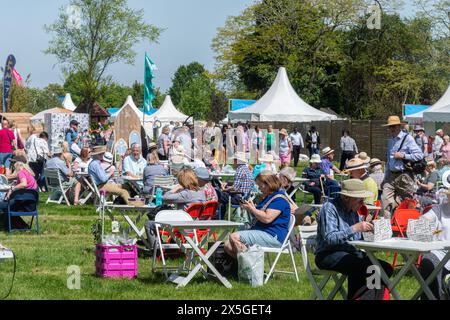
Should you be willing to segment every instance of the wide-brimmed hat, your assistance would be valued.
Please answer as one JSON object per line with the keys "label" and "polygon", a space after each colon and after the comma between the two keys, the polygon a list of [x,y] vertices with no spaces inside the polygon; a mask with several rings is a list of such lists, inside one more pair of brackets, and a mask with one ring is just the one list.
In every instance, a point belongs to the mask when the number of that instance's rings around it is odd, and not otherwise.
{"label": "wide-brimmed hat", "polygon": [[197,167],[195,170],[195,172],[197,176],[200,180],[207,181],[211,181],[212,179],[212,177],[207,169],[203,167]]}
{"label": "wide-brimmed hat", "polygon": [[288,136],[288,133],[286,129],[281,129],[280,132],[281,136],[282,135]]}
{"label": "wide-brimmed hat", "polygon": [[296,176],[296,170],[290,167],[284,167],[279,173],[279,175],[281,175],[288,179],[291,182],[293,182]]}
{"label": "wide-brimmed hat", "polygon": [[364,199],[365,198],[372,197],[373,193],[369,191],[366,190],[363,182],[359,179],[350,179],[342,182],[342,188],[340,192],[338,192],[342,195],[349,197],[356,198],[360,198]]}
{"label": "wide-brimmed hat", "polygon": [[148,145],[148,149],[150,153],[151,152],[156,149],[157,149],[157,144],[153,142],[152,142]]}
{"label": "wide-brimmed hat", "polygon": [[346,164],[346,171],[352,171],[362,169],[367,169],[368,167],[368,165],[362,160],[358,158],[354,158],[349,160],[348,160]]}
{"label": "wide-brimmed hat", "polygon": [[398,116],[390,116],[388,119],[388,123],[384,125],[382,125],[383,127],[399,125],[404,125],[408,123],[402,122]]}
{"label": "wide-brimmed hat", "polygon": [[237,153],[236,151],[233,157],[231,157],[231,160],[237,160],[243,163],[248,163],[248,161],[246,157],[246,155],[245,153],[241,151],[237,151]]}
{"label": "wide-brimmed hat", "polygon": [[107,162],[108,163],[112,164],[113,160],[113,154],[109,152],[105,152],[105,154],[103,156],[103,161]]}
{"label": "wide-brimmed hat", "polygon": [[94,146],[91,153],[92,156],[98,155],[106,153],[107,149],[106,150],[106,146]]}
{"label": "wide-brimmed hat", "polygon": [[445,132],[441,129],[438,129],[436,132],[436,134],[443,133]]}
{"label": "wide-brimmed hat", "polygon": [[424,127],[420,125],[415,125],[413,131],[425,131]]}
{"label": "wide-brimmed hat", "polygon": [[275,160],[273,155],[269,153],[265,154],[262,158],[259,158],[260,163],[261,162],[265,162],[267,163],[271,162],[274,162]]}
{"label": "wide-brimmed hat", "polygon": [[383,164],[382,163],[382,161],[380,159],[376,158],[372,158],[369,163],[370,165],[370,167],[377,165]]}
{"label": "wide-brimmed hat", "polygon": [[308,161],[311,163],[321,163],[322,161],[320,157],[320,155],[316,154],[314,154],[310,157],[312,158]]}
{"label": "wide-brimmed hat", "polygon": [[366,152],[362,152],[357,155],[356,154],[356,158],[357,158],[361,160],[366,164],[369,164],[371,159],[367,154]]}
{"label": "wide-brimmed hat", "polygon": [[[445,172],[442,177],[442,182],[444,186],[445,187],[449,189],[450,189],[450,170],[449,170]],[[449,191],[450,193],[450,190]]]}
{"label": "wide-brimmed hat", "polygon": [[26,164],[28,161],[26,157],[26,156],[19,154],[20,155],[15,155],[11,158],[10,162],[21,162]]}
{"label": "wide-brimmed hat", "polygon": [[323,149],[322,152],[322,156],[326,156],[335,152],[336,151],[330,148],[331,147],[327,147]]}
{"label": "wide-brimmed hat", "polygon": [[56,146],[52,146],[52,149],[51,150],[53,155],[62,154],[63,152],[63,150],[61,146],[57,145]]}

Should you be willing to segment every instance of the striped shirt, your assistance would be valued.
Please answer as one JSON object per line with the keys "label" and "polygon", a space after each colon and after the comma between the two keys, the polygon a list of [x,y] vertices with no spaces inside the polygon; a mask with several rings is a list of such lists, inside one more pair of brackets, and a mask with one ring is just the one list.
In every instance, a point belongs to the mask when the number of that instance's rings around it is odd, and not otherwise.
{"label": "striped shirt", "polygon": [[341,139],[340,144],[342,152],[343,151],[350,151],[358,153],[358,149],[355,140],[349,136],[342,136]]}

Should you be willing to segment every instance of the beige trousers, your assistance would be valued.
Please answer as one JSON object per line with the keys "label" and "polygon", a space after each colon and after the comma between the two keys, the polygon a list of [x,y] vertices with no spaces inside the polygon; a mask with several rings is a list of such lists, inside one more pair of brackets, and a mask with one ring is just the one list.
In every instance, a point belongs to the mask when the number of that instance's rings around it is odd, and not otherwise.
{"label": "beige trousers", "polygon": [[103,190],[107,191],[106,192],[114,195],[119,196],[123,198],[127,205],[129,204],[129,200],[130,196],[128,191],[121,186],[121,185],[113,183],[108,183],[106,184],[99,189]]}
{"label": "beige trousers", "polygon": [[384,218],[391,219],[392,213],[405,198],[410,198],[412,199],[417,190],[417,186],[416,179],[414,174],[410,172],[406,172],[402,173],[391,173],[388,179],[383,182],[382,190],[383,190],[381,198]]}

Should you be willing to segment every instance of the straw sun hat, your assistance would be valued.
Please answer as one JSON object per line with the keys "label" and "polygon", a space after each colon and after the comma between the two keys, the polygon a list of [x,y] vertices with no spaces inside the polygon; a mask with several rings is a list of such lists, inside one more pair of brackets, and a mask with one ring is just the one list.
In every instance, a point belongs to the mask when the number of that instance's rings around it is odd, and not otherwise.
{"label": "straw sun hat", "polygon": [[362,152],[360,153],[355,157],[358,158],[364,162],[365,164],[369,164],[371,160],[371,159],[367,154],[366,152]]}
{"label": "straw sun hat", "polygon": [[107,149],[106,151],[106,146],[94,146],[92,151],[91,154],[92,156],[106,153]]}
{"label": "straw sun hat", "polygon": [[368,165],[362,160],[358,158],[354,158],[348,161],[347,162],[345,171],[352,171],[362,169],[367,169],[368,167]]}
{"label": "straw sun hat", "polygon": [[243,152],[239,151],[234,154],[234,156],[230,159],[234,160],[235,159],[243,163],[248,163],[248,160],[246,158],[246,154]]}
{"label": "straw sun hat", "polygon": [[389,126],[404,125],[408,123],[402,122],[398,116],[390,116],[388,119],[388,123],[384,125],[381,126],[385,127]]}
{"label": "straw sun hat", "polygon": [[311,163],[321,163],[322,161],[320,157],[320,155],[316,154],[314,154],[310,157],[312,158],[308,161]]}
{"label": "straw sun hat", "polygon": [[325,156],[326,156],[335,152],[336,151],[330,148],[331,147],[327,147],[322,150],[322,155]]}
{"label": "straw sun hat", "polygon": [[363,181],[362,181],[358,179],[350,179],[342,182],[342,189],[339,193],[342,195],[353,198],[360,198],[364,199],[365,198],[372,197],[373,193],[369,191],[366,190]]}
{"label": "straw sun hat", "polygon": [[274,156],[271,154],[268,153],[266,154],[261,158],[259,158],[259,161],[262,162],[267,162],[265,163],[273,162],[275,161]]}

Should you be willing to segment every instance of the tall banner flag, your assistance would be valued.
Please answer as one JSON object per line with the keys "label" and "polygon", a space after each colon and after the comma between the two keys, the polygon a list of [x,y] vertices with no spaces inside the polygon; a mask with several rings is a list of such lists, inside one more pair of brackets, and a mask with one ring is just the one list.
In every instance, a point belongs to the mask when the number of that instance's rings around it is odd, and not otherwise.
{"label": "tall banner flag", "polygon": [[12,82],[12,72],[16,63],[16,61],[15,57],[11,54],[12,55],[9,55],[7,59],[6,64],[4,71],[3,88],[3,113],[7,112],[7,104],[11,86]]}
{"label": "tall banner flag", "polygon": [[19,72],[15,68],[12,70],[12,74],[14,78],[15,79],[18,86],[21,86],[22,84],[23,79]]}
{"label": "tall banner flag", "polygon": [[145,64],[144,87],[144,114],[149,113],[152,107],[152,101],[153,101],[155,97],[154,90],[154,86],[152,82],[153,77],[154,79],[153,71],[157,70],[156,66],[150,58],[146,52],[145,55]]}

